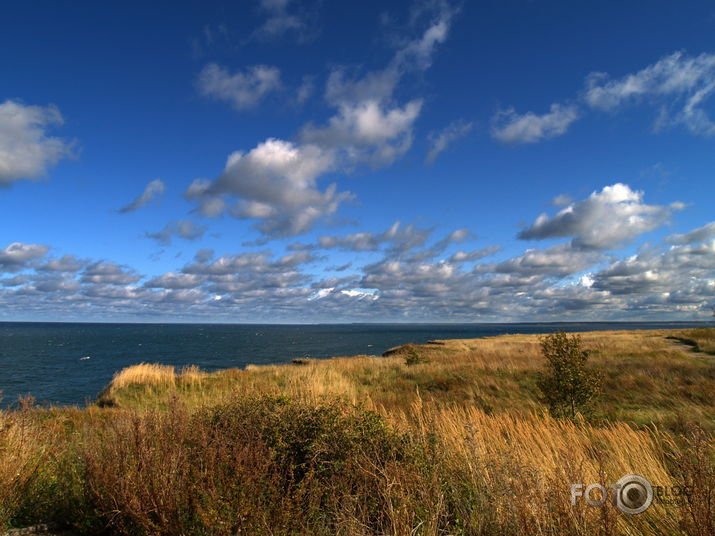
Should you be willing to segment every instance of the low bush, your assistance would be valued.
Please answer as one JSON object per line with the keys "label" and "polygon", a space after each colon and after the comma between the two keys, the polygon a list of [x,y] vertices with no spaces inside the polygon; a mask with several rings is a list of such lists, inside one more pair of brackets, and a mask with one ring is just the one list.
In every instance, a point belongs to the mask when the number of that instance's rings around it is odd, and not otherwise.
{"label": "low bush", "polygon": [[[337,402],[309,406],[284,397],[264,397],[240,399],[190,415],[177,405],[168,411],[128,416],[106,427],[85,446],[84,456],[87,462],[87,485],[110,526],[116,533],[169,535],[182,534],[296,534],[310,526],[310,534],[334,534],[342,519],[358,515],[360,523],[374,533],[385,529],[384,511],[378,500],[386,483],[385,469],[392,464],[411,464],[409,442],[387,426],[382,416]],[[346,515],[346,507],[357,502],[359,496],[359,511]]]}

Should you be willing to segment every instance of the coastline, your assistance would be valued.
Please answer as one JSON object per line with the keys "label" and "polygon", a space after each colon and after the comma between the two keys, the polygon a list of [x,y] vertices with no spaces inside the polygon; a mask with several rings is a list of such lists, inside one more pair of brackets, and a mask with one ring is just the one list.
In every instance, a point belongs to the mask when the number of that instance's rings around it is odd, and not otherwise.
{"label": "coastline", "polygon": [[[431,339],[475,338],[506,333],[537,333],[563,329],[567,331],[602,330],[611,326],[615,329],[636,329],[644,324],[630,322],[625,324],[601,323],[446,324],[359,324],[287,326],[281,325],[210,325],[96,324],[0,324],[0,338],[3,342],[4,381],[0,381],[3,398],[0,406],[6,406],[17,400],[18,395],[32,395],[44,403],[82,406],[100,393],[119,370],[140,362],[160,363],[177,367],[196,365],[206,372],[255,365],[287,363],[296,358],[330,358],[335,356],[379,354],[392,347],[407,343],[423,343]],[[700,322],[696,324],[669,323],[645,324],[645,328],[664,327],[680,329],[709,323]]]}

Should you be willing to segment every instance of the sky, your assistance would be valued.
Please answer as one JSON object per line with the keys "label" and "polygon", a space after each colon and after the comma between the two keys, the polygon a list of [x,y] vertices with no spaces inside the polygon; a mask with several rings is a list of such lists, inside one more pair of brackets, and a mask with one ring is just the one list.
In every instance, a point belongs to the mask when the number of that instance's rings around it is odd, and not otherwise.
{"label": "sky", "polygon": [[274,0],[219,2],[57,2],[28,0],[3,6],[0,33],[0,321],[273,322],[484,322],[624,320],[709,320],[715,306],[715,11],[711,2],[583,2],[538,0],[361,2]]}

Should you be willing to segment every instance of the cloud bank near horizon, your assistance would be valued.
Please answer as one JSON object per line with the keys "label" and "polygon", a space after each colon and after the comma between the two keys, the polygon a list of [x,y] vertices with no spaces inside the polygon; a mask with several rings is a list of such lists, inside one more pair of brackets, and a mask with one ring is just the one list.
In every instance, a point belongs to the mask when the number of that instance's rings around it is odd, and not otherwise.
{"label": "cloud bank near horizon", "polygon": [[[79,259],[71,254],[55,257],[49,245],[13,243],[0,250],[0,303],[5,313],[22,314],[42,312],[87,319],[122,316],[251,321],[372,321],[389,319],[407,321],[461,321],[659,318],[706,318],[715,302],[715,221],[683,234],[666,236],[659,245],[642,246],[635,254],[625,254],[624,246],[667,224],[676,205],[647,205],[644,192],[635,191],[619,182],[571,203],[552,216],[543,214],[518,234],[522,240],[563,240],[543,247],[530,247],[519,255],[492,261],[501,251],[499,243],[472,249],[463,247],[476,239],[468,229],[458,229],[439,237],[434,230],[396,222],[382,233],[366,232],[320,237],[313,243],[292,243],[285,255],[275,255],[268,249],[221,254],[201,249],[191,261],[169,272],[151,276],[109,260]],[[334,271],[340,275],[323,275],[334,252],[351,252],[353,262]]]}

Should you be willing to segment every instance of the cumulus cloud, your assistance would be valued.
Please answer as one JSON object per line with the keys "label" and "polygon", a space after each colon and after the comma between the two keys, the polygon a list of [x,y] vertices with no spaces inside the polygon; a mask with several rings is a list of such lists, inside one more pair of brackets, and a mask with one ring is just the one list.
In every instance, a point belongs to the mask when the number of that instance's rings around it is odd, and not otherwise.
{"label": "cumulus cloud", "polygon": [[710,222],[710,223],[686,233],[682,234],[674,234],[666,237],[665,242],[669,244],[678,244],[680,245],[701,242],[711,238],[715,237],[715,222]]}
{"label": "cumulus cloud", "polygon": [[146,233],[146,237],[156,240],[163,245],[169,245],[173,237],[177,236],[187,240],[195,240],[203,236],[208,227],[204,226],[198,226],[193,220],[187,219],[183,219],[175,222],[168,223],[161,231],[154,233]]}
{"label": "cumulus cloud", "polygon": [[604,73],[592,73],[588,78],[584,99],[594,109],[613,110],[630,103],[645,101],[651,101],[662,104],[657,126],[662,127],[671,124],[681,124],[695,134],[708,135],[715,135],[715,125],[703,108],[703,104],[710,98],[715,90],[715,54],[704,53],[698,56],[689,56],[682,52],[675,52],[635,73],[629,74],[617,79],[611,79]]}
{"label": "cumulus cloud", "polygon": [[577,107],[573,105],[564,105],[555,103],[550,106],[549,112],[539,116],[531,111],[519,116],[513,108],[498,112],[494,117],[491,133],[494,138],[502,143],[515,144],[533,143],[556,137],[566,133],[571,124],[579,118],[579,112]]}
{"label": "cumulus cloud", "polygon": [[686,244],[646,251],[626,259],[613,262],[609,267],[593,275],[595,289],[606,291],[612,295],[625,297],[630,307],[656,308],[662,310],[676,310],[687,305],[696,306],[697,310],[704,309],[715,297],[715,239],[699,244]]}
{"label": "cumulus cloud", "polygon": [[0,249],[0,272],[16,272],[24,269],[28,267],[30,262],[45,256],[50,247],[44,245],[30,244],[26,244],[18,242],[13,242],[3,249]]}
{"label": "cumulus cloud", "polygon": [[[342,236],[320,236],[315,245],[302,246],[303,249],[338,249],[355,252],[370,251],[377,251],[385,245],[390,252],[404,252],[424,245],[431,233],[431,229],[420,229],[411,224],[403,227],[400,221],[397,221],[382,233],[363,232],[350,234]],[[296,249],[302,247],[296,244]]]}
{"label": "cumulus cloud", "polygon": [[496,264],[482,265],[477,268],[478,272],[485,273],[490,272],[530,277],[531,276],[562,277],[580,272],[598,262],[603,258],[599,251],[586,251],[573,247],[569,244],[559,244],[542,250],[534,248],[527,250],[522,254]]}
{"label": "cumulus cloud", "polygon": [[32,282],[24,288],[29,292],[53,293],[58,292],[71,294],[77,291],[80,287],[80,283],[75,279],[70,276],[62,274],[46,274],[48,273],[32,278]]}
{"label": "cumulus cloud", "polygon": [[405,153],[411,146],[413,138],[413,127],[422,109],[422,99],[413,99],[402,106],[393,102],[393,94],[402,77],[410,72],[425,70],[431,66],[436,47],[446,39],[452,15],[445,7],[418,38],[408,41],[398,50],[385,68],[364,73],[360,76],[349,76],[346,67],[338,67],[332,70],[326,83],[325,96],[327,102],[338,110],[325,126],[306,125],[300,133],[301,141],[340,148],[349,162],[365,162],[375,165],[387,165]]}
{"label": "cumulus cloud", "polygon": [[299,252],[286,255],[276,260],[272,260],[269,252],[248,252],[230,255],[223,255],[213,260],[196,258],[194,262],[187,265],[182,269],[183,273],[189,274],[215,276],[255,273],[280,273],[288,269],[293,269],[298,266],[313,261],[314,257],[307,252]]}
{"label": "cumulus cloud", "polygon": [[[222,318],[235,321],[410,321],[481,321],[590,319],[649,318],[691,319],[694,315],[708,316],[715,299],[715,241],[704,226],[678,236],[673,245],[663,244],[640,249],[638,254],[624,258],[596,249],[585,249],[568,242],[544,248],[532,248],[508,258],[487,262],[480,260],[499,251],[496,245],[470,251],[458,250],[445,258],[446,249],[467,240],[472,233],[460,228],[431,243],[430,231],[397,224],[380,233],[327,237],[322,249],[319,242],[281,255],[266,250],[217,255],[211,250],[201,250],[181,268],[148,278],[141,284],[142,276],[129,267],[106,261],[91,261],[79,272],[68,270],[77,266],[76,258],[68,255],[39,264],[47,250],[45,246],[13,245],[0,252],[2,266],[20,274],[0,280],[0,307],[7,311],[49,311],[89,318],[111,318],[115,315],[176,316],[180,318]],[[351,251],[354,268],[346,277],[321,277],[319,266],[335,259],[316,256],[314,249]],[[349,264],[327,270],[348,269]]]}
{"label": "cumulus cloud", "polygon": [[451,263],[457,263],[475,261],[495,254],[501,251],[502,247],[494,245],[466,252],[461,250],[460,250],[451,255],[448,261]]}
{"label": "cumulus cloud", "polygon": [[76,272],[82,269],[88,262],[73,255],[63,255],[62,257],[49,260],[45,263],[37,267],[37,271],[54,272]]}
{"label": "cumulus cloud", "polygon": [[331,118],[326,126],[320,127],[308,125],[301,131],[299,138],[302,142],[326,148],[339,149],[345,157],[348,164],[366,163],[378,166],[391,164],[411,147],[413,136],[413,125],[421,110],[423,103],[419,100],[410,101],[403,107],[386,108],[377,100],[369,100],[352,105],[342,105],[335,116]]}
{"label": "cumulus cloud", "polygon": [[572,244],[575,248],[599,250],[613,249],[628,243],[638,236],[662,225],[668,220],[674,209],[681,208],[680,204],[674,203],[669,206],[648,205],[643,202],[644,192],[632,190],[628,185],[618,183],[604,187],[600,192],[595,191],[585,200],[569,204],[552,217],[542,213],[534,223],[520,232],[517,237],[524,240],[564,237],[573,237]]}
{"label": "cumulus cloud", "polygon": [[197,86],[200,93],[205,96],[228,102],[237,110],[241,110],[254,107],[269,93],[278,90],[282,87],[279,69],[273,66],[259,65],[248,67],[245,72],[237,72],[233,74],[223,67],[212,62],[202,70],[197,79]]}
{"label": "cumulus cloud", "polygon": [[197,288],[204,280],[204,278],[195,274],[189,274],[170,272],[168,272],[157,277],[152,278],[143,285],[148,288],[181,289]]}
{"label": "cumulus cloud", "polygon": [[28,283],[31,279],[26,275],[18,275],[13,277],[0,279],[0,284],[4,287],[16,287]]}
{"label": "cumulus cloud", "polygon": [[230,209],[233,216],[260,220],[258,227],[267,236],[290,236],[305,232],[320,218],[335,212],[341,202],[351,197],[350,193],[337,191],[335,184],[322,191],[317,186],[317,178],[335,166],[335,155],[315,145],[301,145],[277,139],[269,139],[247,153],[236,152],[229,156],[224,172],[214,181],[195,180],[185,194],[188,199],[199,201],[201,213],[212,218],[228,207],[222,196],[235,196],[239,199]]}
{"label": "cumulus cloud", "polygon": [[211,294],[226,298],[224,303],[251,303],[258,299],[270,299],[280,303],[280,296],[288,297],[294,295],[305,298],[312,292],[308,287],[311,278],[302,272],[299,267],[314,261],[315,257],[307,252],[297,252],[275,259],[267,252],[248,252],[232,255],[223,255],[214,260],[196,261],[187,265],[182,269],[182,273],[206,278],[205,287]]}
{"label": "cumulus cloud", "polygon": [[153,199],[162,195],[165,191],[165,183],[159,179],[155,179],[148,183],[143,192],[131,202],[118,210],[119,213],[124,214],[135,211],[144,206]]}
{"label": "cumulus cloud", "polygon": [[93,283],[101,285],[131,285],[143,277],[130,267],[120,265],[113,262],[101,261],[96,261],[88,266],[82,273],[81,281],[87,283]]}
{"label": "cumulus cloud", "polygon": [[47,135],[52,126],[63,124],[63,119],[58,109],[52,105],[48,107],[25,105],[17,101],[7,100],[0,104],[0,186],[6,186],[18,180],[36,179],[45,175],[50,168],[63,158],[71,155],[72,143],[60,138]]}
{"label": "cumulus cloud", "polygon": [[430,148],[426,157],[426,163],[430,164],[455,141],[464,136],[473,128],[473,122],[467,122],[461,119],[452,122],[439,132],[432,132],[429,137]]}

